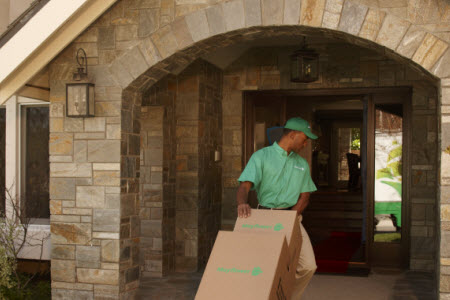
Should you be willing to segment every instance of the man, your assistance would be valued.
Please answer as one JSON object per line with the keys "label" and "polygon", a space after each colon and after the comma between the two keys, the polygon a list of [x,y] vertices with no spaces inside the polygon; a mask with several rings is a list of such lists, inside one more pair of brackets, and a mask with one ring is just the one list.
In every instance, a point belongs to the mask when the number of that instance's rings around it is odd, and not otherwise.
{"label": "man", "polygon": [[299,217],[301,234],[303,240],[296,275],[296,283],[291,299],[299,300],[317,268],[311,243],[307,233],[301,223],[302,218],[301,214],[307,206],[309,202],[310,193],[317,190],[311,178],[308,162],[298,154],[307,144],[308,139],[317,139],[317,136],[312,133],[308,122],[299,117],[289,119],[284,127],[283,135],[278,143],[276,142],[271,146],[259,150],[252,155],[247,165],[239,178],[240,185],[237,192],[238,217],[250,217],[250,207],[248,203],[248,194],[250,190],[256,190],[259,202],[258,209],[289,209],[297,211]]}

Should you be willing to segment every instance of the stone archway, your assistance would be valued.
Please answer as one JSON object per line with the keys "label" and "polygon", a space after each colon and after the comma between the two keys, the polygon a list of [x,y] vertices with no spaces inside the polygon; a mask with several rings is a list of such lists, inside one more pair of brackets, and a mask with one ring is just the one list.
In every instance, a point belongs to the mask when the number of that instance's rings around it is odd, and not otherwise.
{"label": "stone archway", "polygon": [[[101,289],[106,280],[96,278],[107,275],[118,279],[113,281],[117,288],[111,293],[115,295],[133,294],[139,282],[139,216],[138,201],[139,197],[140,115],[143,93],[166,75],[183,69],[200,56],[232,44],[259,39],[265,37],[316,35],[341,39],[349,43],[374,50],[397,61],[411,66],[424,76],[433,75],[443,79],[450,76],[447,66],[450,58],[448,44],[423,28],[379,9],[354,2],[299,0],[247,0],[219,1],[215,5],[194,7],[195,12],[160,22],[165,25],[152,32],[144,21],[153,19],[151,7],[125,0],[120,2],[87,30],[83,35],[68,48],[69,53],[80,43],[89,43],[88,54],[103,51],[103,58],[91,68],[92,76],[101,97],[97,106],[103,116],[110,119],[115,140],[96,143],[87,141],[88,147],[107,154],[107,148],[120,148],[120,159],[106,160],[96,154],[87,159],[98,168],[116,168],[116,166],[105,166],[101,163],[120,163],[120,204],[114,207],[121,213],[113,221],[121,223],[113,225],[121,230],[112,234],[103,234],[101,229],[73,226],[62,230],[73,232],[77,230],[86,231],[86,239],[75,239],[66,244],[84,244],[96,238],[102,254],[108,257],[103,265],[99,263],[99,269],[87,269],[83,264],[73,263],[71,256],[56,256],[55,266],[73,269],[74,277],[54,277],[55,288],[67,289],[63,282],[84,283],[90,282]],[[62,118],[60,98],[63,97],[60,83],[69,80],[69,75],[60,70],[55,70],[51,90],[53,118]],[[442,151],[441,184],[450,184],[445,166],[450,158]],[[83,172],[76,165],[77,172],[65,172],[64,177],[91,177],[93,172]],[[77,139],[109,139],[99,136],[94,136],[86,126],[78,130],[88,134],[79,135]],[[442,80],[441,102],[444,106],[450,96],[449,89],[445,88],[448,80]],[[97,193],[99,197],[105,197],[104,191],[77,189],[74,198],[82,197],[89,191]],[[447,244],[450,237],[450,233],[441,227],[441,245]],[[52,221],[52,231],[56,236],[62,225]],[[51,63],[56,67],[64,60],[64,53]],[[441,136],[442,150],[450,143],[445,136]],[[115,35],[127,36],[122,43],[116,42]],[[447,258],[450,254],[441,246],[441,256]],[[59,239],[56,244],[65,245],[67,239]],[[54,194],[50,197],[57,202],[60,196]],[[443,213],[448,211],[448,206],[442,204]],[[443,117],[442,128],[449,127]],[[118,28],[121,24],[132,24],[128,27]],[[449,188],[443,187],[442,191],[445,196]],[[118,22],[110,22],[113,14]],[[98,208],[100,201],[90,206]],[[65,70],[69,70],[72,66],[70,61]],[[93,31],[97,32],[96,38],[92,38]],[[73,158],[75,153],[65,153]],[[116,55],[107,56],[112,50]],[[446,105],[441,111],[446,114]],[[95,223],[96,213],[91,222]],[[449,280],[444,276],[444,284]],[[63,210],[57,214],[65,215]],[[60,177],[55,173],[52,177]]]}

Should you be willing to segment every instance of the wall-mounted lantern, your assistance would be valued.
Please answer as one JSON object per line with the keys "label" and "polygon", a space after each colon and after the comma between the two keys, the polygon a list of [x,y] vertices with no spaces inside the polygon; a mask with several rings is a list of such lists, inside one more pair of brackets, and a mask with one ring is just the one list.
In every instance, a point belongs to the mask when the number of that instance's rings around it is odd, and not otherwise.
{"label": "wall-mounted lantern", "polygon": [[73,80],[79,82],[75,83],[70,83],[66,84],[66,117],[94,117],[94,112],[95,108],[94,103],[94,89],[95,85],[91,83],[87,82],[87,57],[85,52],[81,47],[77,52],[76,58],[78,65],[77,72],[73,73]]}
{"label": "wall-mounted lantern", "polygon": [[306,42],[306,38],[304,37],[302,48],[296,51],[290,56],[291,70],[291,81],[294,82],[307,83],[317,81],[319,78],[319,55],[316,51],[312,49],[308,49]]}

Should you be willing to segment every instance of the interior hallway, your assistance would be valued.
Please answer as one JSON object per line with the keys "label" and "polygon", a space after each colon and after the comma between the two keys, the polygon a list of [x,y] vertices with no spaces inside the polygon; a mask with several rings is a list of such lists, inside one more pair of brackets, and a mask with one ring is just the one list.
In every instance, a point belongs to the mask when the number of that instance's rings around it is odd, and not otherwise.
{"label": "interior hallway", "polygon": [[[341,276],[319,274],[314,276],[310,284],[306,290],[302,300],[347,300],[351,299],[378,300],[431,300],[436,298],[433,273],[402,271],[372,270],[371,274],[367,277]],[[160,278],[142,279],[140,289],[138,295],[138,299],[166,300],[193,300],[201,278],[201,273],[193,273],[191,274],[174,274],[168,277]]]}

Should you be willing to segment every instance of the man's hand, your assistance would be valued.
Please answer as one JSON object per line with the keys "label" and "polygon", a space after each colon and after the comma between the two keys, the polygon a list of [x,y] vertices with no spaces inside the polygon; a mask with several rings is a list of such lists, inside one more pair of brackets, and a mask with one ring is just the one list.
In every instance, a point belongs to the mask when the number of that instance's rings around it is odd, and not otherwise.
{"label": "man's hand", "polygon": [[246,181],[245,182],[241,182],[237,192],[237,206],[238,216],[241,218],[245,218],[249,217],[251,213],[251,209],[248,203],[248,194],[253,184],[252,182]]}
{"label": "man's hand", "polygon": [[238,212],[238,216],[241,218],[246,218],[250,216],[251,214],[251,209],[249,205],[250,204],[244,203],[246,204],[239,204],[237,208]]}

